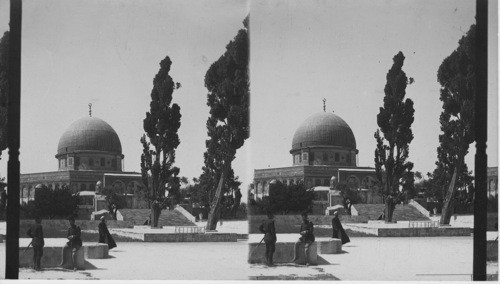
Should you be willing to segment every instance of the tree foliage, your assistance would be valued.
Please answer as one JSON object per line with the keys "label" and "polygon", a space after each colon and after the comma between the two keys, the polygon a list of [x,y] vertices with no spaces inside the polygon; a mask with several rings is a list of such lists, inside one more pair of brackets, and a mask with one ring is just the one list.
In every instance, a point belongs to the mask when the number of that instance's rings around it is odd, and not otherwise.
{"label": "tree foliage", "polygon": [[[172,196],[179,197],[180,184],[178,174],[180,169],[174,166],[175,158],[175,150],[180,143],[177,131],[180,127],[180,118],[181,120],[180,108],[176,103],[172,104],[172,95],[175,89],[180,88],[180,84],[174,82],[169,73],[172,62],[168,56],[160,62],[160,69],[153,81],[153,87],[151,94],[150,111],[146,113],[146,117],[143,122],[143,126],[145,133],[141,139],[143,147],[143,152],[141,156],[141,169],[142,179],[146,189],[146,196],[151,208],[152,226],[156,227],[161,210],[172,200]],[[170,198],[166,198],[165,194],[167,190]]]}
{"label": "tree foliage", "polygon": [[[212,181],[206,183],[209,194],[210,212],[207,224],[207,229],[212,230],[216,228],[217,221],[220,215],[220,202],[224,194],[228,189],[227,179],[231,176],[231,164],[235,157],[237,149],[241,148],[249,135],[249,84],[248,67],[249,53],[248,20],[244,20],[244,29],[239,30],[237,35],[227,46],[224,54],[210,66],[205,76],[205,85],[208,91],[207,104],[210,108],[210,113],[207,123],[208,140],[206,140],[205,166],[206,178]],[[216,190],[212,191],[216,186]]]}
{"label": "tree foliage", "polygon": [[111,212],[112,205],[114,204],[116,207],[116,209],[121,209],[126,207],[126,199],[122,192],[118,192],[112,187],[107,186],[102,189],[101,194],[105,196],[105,200],[107,201],[108,205],[108,210]]}
{"label": "tree foliage", "polygon": [[400,187],[407,191],[412,189],[413,185],[413,163],[408,161],[409,153],[409,145],[413,139],[413,134],[411,128],[414,118],[413,100],[405,98],[407,85],[413,83],[413,79],[407,77],[402,68],[405,57],[401,51],[393,57],[393,65],[386,75],[387,81],[384,90],[385,94],[383,104],[377,116],[377,123],[379,128],[375,133],[375,138],[377,142],[377,146],[375,152],[375,161],[376,175],[379,182],[382,186],[384,195],[399,195]]}
{"label": "tree foliage", "polygon": [[304,211],[309,210],[312,204],[312,200],[314,199],[314,192],[306,189],[303,183],[293,184],[288,185],[282,183],[278,181],[274,184],[270,184],[269,197],[269,208],[274,212],[281,212],[284,216],[290,212],[300,212]]}
{"label": "tree foliage", "polygon": [[[457,172],[455,183],[452,187],[452,191],[456,188],[466,189],[472,185],[473,177],[464,161],[469,149],[469,145],[475,140],[475,132],[474,128],[475,120],[475,94],[476,88],[475,65],[476,60],[475,47],[475,38],[476,28],[473,24],[466,35],[459,40],[458,48],[451,53],[448,57],[444,59],[438,70],[437,79],[441,86],[440,93],[440,99],[443,104],[443,110],[440,116],[440,127],[442,132],[439,136],[440,144],[437,149],[437,158],[436,167],[432,175],[434,185],[442,191],[438,194],[442,203],[446,197],[454,172]],[[450,196],[468,196],[465,194],[456,194],[451,191]],[[457,199],[452,197],[452,202]],[[463,200],[458,203],[468,202]]]}
{"label": "tree foliage", "polygon": [[73,216],[77,215],[78,205],[79,199],[78,195],[72,194],[68,187],[64,186],[60,188],[50,189],[44,185],[41,187],[36,189],[34,199],[23,206],[23,209],[25,217],[32,218],[38,217],[45,219],[66,218],[69,216]]}
{"label": "tree foliage", "polygon": [[8,95],[9,89],[8,78],[7,69],[8,71],[9,49],[9,32],[7,31],[0,40],[0,160],[3,150],[7,149],[7,115]]}

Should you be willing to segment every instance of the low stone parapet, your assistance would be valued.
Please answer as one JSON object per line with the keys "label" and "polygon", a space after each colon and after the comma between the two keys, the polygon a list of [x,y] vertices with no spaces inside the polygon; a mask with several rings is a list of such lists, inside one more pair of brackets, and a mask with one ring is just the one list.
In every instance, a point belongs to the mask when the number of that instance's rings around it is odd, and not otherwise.
{"label": "low stone parapet", "polygon": [[[294,246],[300,236],[297,234],[277,234],[277,238],[276,249],[274,255],[274,263],[290,263],[294,255]],[[340,239],[332,238],[323,238],[319,237],[313,242],[309,250],[310,255],[309,256],[310,264],[318,264],[318,254],[337,254],[342,252],[342,244]],[[265,242],[259,243],[262,239],[263,235],[259,234],[250,234],[248,238],[249,250],[248,263],[265,263]],[[299,244],[299,258],[296,264],[305,264],[305,255],[304,244]]]}
{"label": "low stone parapet", "polygon": [[318,244],[318,252],[321,254],[336,254],[341,253],[342,249],[342,243],[340,239],[334,238],[317,238],[316,241]]}
{"label": "low stone parapet", "polygon": [[205,227],[191,226],[175,226],[175,230],[174,228],[175,233],[205,233]]}
{"label": "low stone parapet", "polygon": [[[41,268],[54,267],[58,267],[62,260],[61,256],[62,250],[67,240],[65,239],[45,239],[46,246],[45,244],[43,251],[43,255],[41,259]],[[19,267],[29,267],[33,266],[33,249],[31,245],[27,250],[30,239],[20,239],[19,248]],[[85,269],[85,244],[77,252],[76,267],[79,269]],[[65,252],[66,265],[63,267],[67,268],[71,268],[69,264],[71,260],[71,249],[67,249]]]}
{"label": "low stone parapet", "polygon": [[157,233],[143,233],[143,241],[146,242],[236,242],[238,239],[237,234],[225,233],[168,233],[163,234]]}
{"label": "low stone parapet", "polygon": [[84,253],[85,259],[103,259],[108,257],[109,255],[109,248],[108,244],[102,243],[98,243],[96,244],[86,245],[84,248]]}
{"label": "low stone parapet", "polygon": [[[274,263],[291,263],[294,256],[294,248],[295,242],[277,242],[275,251],[273,257]],[[266,263],[265,252],[266,250],[265,243],[249,243],[249,253],[248,262],[253,264],[256,263]],[[310,246],[308,252],[308,260],[310,264],[314,265],[318,265],[317,246],[318,242],[313,242]],[[305,264],[305,250],[304,243],[300,243],[298,249],[298,259],[294,262],[297,264]]]}

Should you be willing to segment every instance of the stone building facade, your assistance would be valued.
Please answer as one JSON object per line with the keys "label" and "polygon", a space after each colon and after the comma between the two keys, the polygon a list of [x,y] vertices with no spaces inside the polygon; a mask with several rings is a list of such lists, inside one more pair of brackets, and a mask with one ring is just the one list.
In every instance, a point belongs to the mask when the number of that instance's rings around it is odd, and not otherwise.
{"label": "stone building facade", "polygon": [[[96,191],[96,182],[100,181],[104,187],[110,186],[120,193],[137,194],[143,186],[141,174],[136,172],[124,172],[122,165],[124,157],[118,135],[110,125],[101,119],[94,117],[85,117],[72,123],[62,135],[59,141],[56,156],[58,163],[58,171],[34,173],[21,174],[20,179],[21,190],[20,194],[21,202],[26,202],[34,199],[36,186],[42,184],[52,189],[61,188],[65,186],[75,193],[83,191]],[[131,202],[131,207],[144,207],[144,202]]]}
{"label": "stone building facade", "polygon": [[254,185],[252,194],[258,199],[269,194],[269,184],[273,179],[288,184],[303,182],[308,189],[317,186],[329,186],[331,177],[336,177],[338,182],[350,184],[359,189],[373,189],[376,185],[375,168],[358,166],[358,152],[354,135],[348,124],[340,117],[333,113],[321,112],[308,117],[298,128],[293,137],[292,148],[289,152],[292,156],[292,166],[288,167],[261,169],[254,169]]}

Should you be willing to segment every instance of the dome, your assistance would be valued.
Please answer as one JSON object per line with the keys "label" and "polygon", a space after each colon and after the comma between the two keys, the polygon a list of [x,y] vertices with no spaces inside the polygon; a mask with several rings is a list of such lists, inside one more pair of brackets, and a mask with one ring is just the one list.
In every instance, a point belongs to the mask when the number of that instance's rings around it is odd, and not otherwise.
{"label": "dome", "polygon": [[81,151],[112,152],[110,153],[121,155],[122,151],[121,144],[118,135],[110,125],[101,119],[94,117],[85,117],[74,122],[68,127],[61,137],[59,141],[57,155],[62,155],[68,153]]}
{"label": "dome", "polygon": [[306,119],[298,128],[293,136],[292,151],[302,149],[300,148],[324,146],[330,147],[332,146],[352,149],[356,149],[356,143],[354,135],[348,124],[340,117],[333,113],[321,112],[313,115]]}

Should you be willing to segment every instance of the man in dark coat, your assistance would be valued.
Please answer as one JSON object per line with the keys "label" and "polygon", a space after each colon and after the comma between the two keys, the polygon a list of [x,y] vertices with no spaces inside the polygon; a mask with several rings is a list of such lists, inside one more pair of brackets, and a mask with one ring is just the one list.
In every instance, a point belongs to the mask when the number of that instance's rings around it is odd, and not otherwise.
{"label": "man in dark coat", "polygon": [[71,258],[72,262],[72,266],[74,270],[77,270],[76,263],[76,255],[78,251],[82,246],[81,234],[81,230],[80,227],[75,225],[75,221],[74,217],[70,217],[69,219],[70,225],[67,232],[67,237],[68,241],[62,250],[62,261],[60,265],[60,266],[64,266],[65,262],[66,262],[65,257],[65,250],[67,249],[71,249],[72,253],[72,257]]}
{"label": "man in dark coat", "polygon": [[306,212],[301,213],[302,218],[302,222],[303,221],[300,228],[300,233],[301,237],[299,239],[295,244],[294,249],[294,259],[291,261],[294,262],[298,259],[298,248],[301,242],[305,244],[305,251],[306,265],[309,265],[308,257],[309,247],[315,240],[315,237],[313,233],[313,224],[312,222],[308,220],[308,216]]}
{"label": "man in dark coat", "polygon": [[264,222],[260,225],[259,230],[264,234],[264,241],[266,245],[266,262],[268,266],[272,266],[274,265],[273,260],[273,255],[275,251],[275,245],[277,240],[276,235],[274,216],[273,216],[272,212],[268,211],[267,214],[268,219],[263,221]]}
{"label": "man in dark coat", "polygon": [[107,243],[109,249],[115,248],[117,246],[109,231],[105,222],[105,217],[103,216],[99,219],[101,219],[101,221],[98,226],[99,232],[99,243]]}
{"label": "man in dark coat", "polygon": [[41,224],[41,220],[38,216],[35,220],[35,224],[31,225],[27,232],[27,235],[32,238],[31,244],[33,247],[33,268],[38,271],[41,270],[41,257],[43,256],[44,238],[43,233],[43,229]]}
{"label": "man in dark coat", "polygon": [[338,217],[338,213],[336,210],[334,213],[334,216],[332,220],[332,227],[333,231],[332,238],[342,239],[341,240],[343,245],[344,244],[350,242],[350,240],[342,226],[342,225]]}

